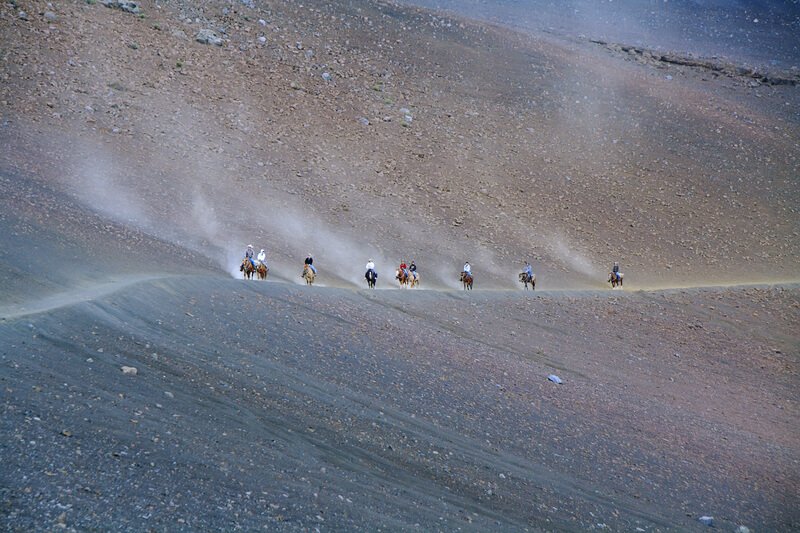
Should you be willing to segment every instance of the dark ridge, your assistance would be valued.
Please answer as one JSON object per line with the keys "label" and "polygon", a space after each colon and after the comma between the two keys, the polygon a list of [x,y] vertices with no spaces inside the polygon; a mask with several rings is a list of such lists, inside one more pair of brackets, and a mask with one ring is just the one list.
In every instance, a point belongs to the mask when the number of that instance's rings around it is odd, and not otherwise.
{"label": "dark ridge", "polygon": [[721,74],[731,78],[742,78],[754,80],[760,84],[775,85],[785,85],[796,86],[800,81],[800,71],[794,69],[772,70],[764,70],[758,68],[738,65],[715,58],[705,58],[671,52],[662,53],[652,49],[617,43],[612,43],[597,39],[591,39],[590,42],[603,46],[612,51],[620,53],[625,53],[641,63],[657,66],[664,64],[684,66]]}

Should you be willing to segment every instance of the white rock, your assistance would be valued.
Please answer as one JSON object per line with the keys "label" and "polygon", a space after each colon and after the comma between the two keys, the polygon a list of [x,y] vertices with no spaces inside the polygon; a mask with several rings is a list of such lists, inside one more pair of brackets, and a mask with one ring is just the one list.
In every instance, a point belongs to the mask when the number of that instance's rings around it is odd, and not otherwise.
{"label": "white rock", "polygon": [[129,375],[134,375],[134,376],[138,374],[138,371],[136,367],[122,366],[121,369],[124,374]]}

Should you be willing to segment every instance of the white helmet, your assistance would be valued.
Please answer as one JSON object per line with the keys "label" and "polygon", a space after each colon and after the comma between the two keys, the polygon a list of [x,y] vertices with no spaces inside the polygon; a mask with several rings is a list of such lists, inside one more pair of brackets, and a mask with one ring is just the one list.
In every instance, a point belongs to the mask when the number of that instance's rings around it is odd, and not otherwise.
{"label": "white helmet", "polygon": [[262,252],[264,252],[264,249],[259,250]]}
{"label": "white helmet", "polygon": [[247,248],[248,247],[249,248],[253,248],[253,245],[252,244],[248,244]]}

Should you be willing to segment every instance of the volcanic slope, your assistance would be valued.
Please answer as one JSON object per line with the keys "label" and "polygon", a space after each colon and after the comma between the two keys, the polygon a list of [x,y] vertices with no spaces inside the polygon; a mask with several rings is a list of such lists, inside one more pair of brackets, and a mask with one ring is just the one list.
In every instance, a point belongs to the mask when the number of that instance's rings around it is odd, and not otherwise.
{"label": "volcanic slope", "polygon": [[[0,369],[1,393],[0,524],[4,530],[93,529],[455,530],[693,529],[706,514],[724,529],[797,530],[798,518],[798,286],[794,284],[639,292],[599,291],[611,260],[621,260],[629,287],[798,279],[798,87],[773,86],[678,65],[647,61],[615,48],[549,34],[527,35],[438,13],[377,2],[143,2],[141,16],[90,2],[16,2],[0,4]],[[451,289],[463,260],[474,262],[477,290],[361,291],[364,261],[372,256],[379,265],[379,289],[387,288],[399,259],[416,259],[426,288]],[[272,273],[267,283],[230,279],[248,242],[268,249]],[[321,284],[348,288],[296,287],[299,261],[310,250],[315,256]],[[515,277],[522,260],[533,258],[539,281],[537,293],[523,293]],[[201,29],[217,31],[220,47],[194,41]]]}
{"label": "volcanic slope", "polygon": [[[64,3],[55,8],[22,0],[1,5],[3,80],[2,167],[12,175],[25,175],[52,185],[106,216],[198,251],[233,272],[247,242],[267,248],[280,273],[312,251],[332,283],[360,283],[360,268],[371,255],[385,272],[405,257],[425,266],[428,283],[450,288],[462,261],[471,260],[484,287],[511,287],[522,261],[529,258],[548,287],[599,287],[612,261],[621,261],[631,287],[797,280],[798,234],[798,86],[762,85],[758,81],[622,53],[585,40],[519,33],[428,11],[378,2],[255,2],[252,7],[224,2],[144,2],[140,16],[90,3]],[[222,46],[204,45],[193,39],[202,29],[216,30]]]}
{"label": "volcanic slope", "polygon": [[[790,530],[798,527],[797,333],[797,288],[760,287],[722,290],[681,290],[650,293],[531,293],[341,290],[195,276],[146,281],[98,298],[41,313],[6,315],[0,323],[3,403],[2,525],[7,530],[45,529],[60,524],[82,530],[115,525],[134,530],[146,528],[332,530],[567,530],[606,527],[616,530],[692,529],[700,515],[713,515],[717,526],[730,530],[741,524],[761,530]],[[546,379],[552,372],[564,380],[560,386]]]}

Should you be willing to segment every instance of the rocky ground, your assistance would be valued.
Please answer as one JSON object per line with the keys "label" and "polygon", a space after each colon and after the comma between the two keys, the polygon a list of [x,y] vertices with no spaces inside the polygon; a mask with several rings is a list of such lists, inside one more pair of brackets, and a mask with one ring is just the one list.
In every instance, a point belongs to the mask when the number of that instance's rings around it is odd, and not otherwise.
{"label": "rocky ground", "polygon": [[[529,258],[550,287],[599,287],[612,260],[620,260],[633,287],[795,279],[798,250],[798,86],[765,84],[749,76],[733,77],[703,68],[650,60],[583,40],[547,34],[531,35],[384,2],[231,4],[226,2],[142,4],[139,15],[93,3],[47,4],[21,1],[0,6],[3,24],[3,166],[57,184],[107,216],[193,248],[232,270],[246,243],[266,247],[285,269],[312,251],[334,276],[350,283],[371,254],[386,271],[405,257],[426,265],[431,280],[447,286],[463,260],[470,260],[490,285],[509,287],[522,261]],[[201,44],[195,39],[202,30],[215,31],[221,45]]]}
{"label": "rocky ground", "polygon": [[[712,515],[716,528],[789,531],[800,528],[798,402],[798,155],[800,94],[787,23],[757,15],[770,45],[710,58],[624,33],[585,33],[552,10],[542,13],[546,28],[498,16],[488,22],[381,1],[285,2],[44,2],[17,0],[0,4],[0,387],[2,449],[0,517],[1,529],[248,530],[683,530],[706,527],[698,519]],[[268,249],[271,273],[267,283],[231,279],[247,242]],[[392,271],[401,258],[419,264],[423,290],[393,291]],[[299,287],[299,262],[311,251],[321,272],[315,287]],[[537,271],[537,292],[524,293],[515,276],[527,258]],[[625,291],[606,289],[606,271],[615,259],[627,274]],[[461,292],[456,275],[464,259],[474,263],[476,291]],[[363,265],[371,257],[379,266],[378,291],[364,290]],[[736,29],[738,6],[727,20],[701,12],[694,24],[716,19],[716,32]],[[779,58],[749,69],[755,56]]]}
{"label": "rocky ground", "polygon": [[[38,314],[7,315],[2,322],[3,450],[3,529],[26,530],[64,526],[81,530],[112,527],[121,529],[434,530],[560,530],[595,529],[661,531],[700,528],[699,517],[712,516],[717,527],[730,531],[743,524],[756,530],[790,530],[798,526],[797,427],[797,288],[699,289],[630,294],[615,292],[534,293],[341,290],[297,287],[287,284],[196,277],[142,282],[109,295]],[[546,379],[552,373],[563,381],[558,385]]]}

